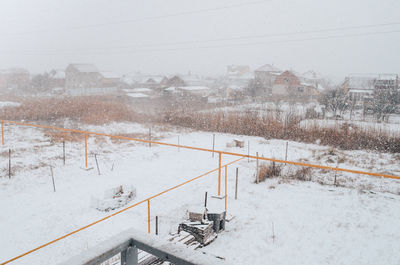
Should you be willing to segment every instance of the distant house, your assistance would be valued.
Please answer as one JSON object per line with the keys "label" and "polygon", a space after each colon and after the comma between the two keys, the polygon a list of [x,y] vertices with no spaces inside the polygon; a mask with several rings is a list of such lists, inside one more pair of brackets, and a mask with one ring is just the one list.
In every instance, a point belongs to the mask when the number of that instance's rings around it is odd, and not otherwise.
{"label": "distant house", "polygon": [[169,78],[166,78],[166,80],[164,80],[163,85],[166,87],[176,87],[185,86],[186,84],[184,80],[180,77],[177,75],[173,76]]}
{"label": "distant house", "polygon": [[19,90],[26,89],[30,87],[30,76],[29,72],[25,69],[21,68],[14,68],[10,69],[0,70],[0,89],[5,90],[5,89],[10,90],[18,89]]}
{"label": "distant house", "polygon": [[345,91],[349,96],[352,101],[357,102],[362,102],[367,98],[372,98],[374,94],[375,87],[375,83],[377,76],[378,75],[370,74],[353,74],[347,77],[346,77],[342,87],[346,90]]}
{"label": "distant house", "polygon": [[65,75],[65,90],[67,94],[74,95],[106,94],[116,92],[119,80],[119,77],[114,74],[109,72],[105,72],[101,73],[97,68],[97,67],[91,64],[71,64],[66,68]]}
{"label": "distant house", "polygon": [[250,67],[247,65],[228,65],[227,68],[227,73],[228,77],[239,77],[244,75],[250,72]]}
{"label": "distant house", "polygon": [[277,77],[282,74],[282,71],[274,66],[269,64],[267,64],[255,70],[254,75],[254,79],[253,88],[255,96],[270,96],[272,93],[272,88]]}
{"label": "distant house", "polygon": [[119,87],[120,83],[120,76],[117,74],[113,72],[107,71],[104,71],[100,72],[101,76],[102,76],[101,85],[103,87]]}
{"label": "distant house", "polygon": [[85,88],[97,88],[102,86],[102,77],[98,69],[94,65],[90,64],[71,64],[66,68],[65,75],[66,79],[65,87],[67,91],[72,89]]}
{"label": "distant house", "polygon": [[65,86],[65,71],[63,70],[57,70],[59,69],[50,71],[49,75],[50,89],[55,92],[60,93],[64,92]]}
{"label": "distant house", "polygon": [[306,83],[302,82],[296,75],[289,71],[285,71],[275,79],[272,89],[272,96],[296,98],[309,98],[314,97],[318,95],[318,91],[314,84]]}

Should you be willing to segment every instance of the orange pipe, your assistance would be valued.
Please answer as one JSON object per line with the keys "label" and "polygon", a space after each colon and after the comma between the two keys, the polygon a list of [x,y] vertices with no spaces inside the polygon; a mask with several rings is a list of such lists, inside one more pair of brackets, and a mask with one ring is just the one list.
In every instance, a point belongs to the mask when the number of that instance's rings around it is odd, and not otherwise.
{"label": "orange pipe", "polygon": [[222,156],[220,151],[219,154],[219,161],[218,176],[218,196],[220,196],[221,190],[221,170]]}
{"label": "orange pipe", "polygon": [[[218,168],[214,168],[216,169],[211,170],[196,177],[186,181],[161,192],[150,197],[118,211],[105,217],[100,219],[80,228],[62,236],[58,238],[48,242],[31,250],[13,258],[2,263],[0,265],[4,265],[14,261],[23,257],[39,250],[45,247],[63,239],[77,233],[81,231],[97,224],[119,214],[150,200],[168,192],[189,183],[210,174],[218,170]],[[225,165],[230,165],[235,163],[239,161],[244,158],[239,158]],[[149,201],[148,204],[149,206]]]}
{"label": "orange pipe", "polygon": [[317,165],[291,161],[282,160],[270,158],[260,157],[231,152],[221,151],[203,148],[188,146],[166,143],[162,142],[150,141],[141,139],[122,136],[117,136],[108,134],[69,129],[50,126],[38,125],[19,122],[13,121],[4,121],[5,123],[27,126],[57,130],[65,131],[70,132],[81,133],[90,135],[103,136],[117,139],[137,141],[137,142],[150,143],[167,146],[178,147],[187,149],[219,153],[227,155],[252,158],[253,159],[257,159],[265,161],[269,161],[273,162],[290,164],[294,165],[310,167],[324,169],[328,170],[339,171],[357,174],[367,175],[371,176],[388,178],[393,179],[400,179],[400,176],[398,176],[380,173],[375,173],[349,169],[337,168],[334,167]]}
{"label": "orange pipe", "polygon": [[151,231],[150,220],[150,200],[147,200],[148,212],[148,233],[149,235]]}
{"label": "orange pipe", "polygon": [[88,158],[87,143],[87,134],[83,135],[85,136],[85,166],[87,169],[88,165]]}
{"label": "orange pipe", "polygon": [[227,165],[225,165],[225,211],[227,211]]}

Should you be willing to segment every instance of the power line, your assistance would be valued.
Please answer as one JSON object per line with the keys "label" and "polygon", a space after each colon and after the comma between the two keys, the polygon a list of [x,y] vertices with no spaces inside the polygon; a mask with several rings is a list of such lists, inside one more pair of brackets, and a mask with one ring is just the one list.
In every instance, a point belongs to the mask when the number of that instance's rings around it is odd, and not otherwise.
{"label": "power line", "polygon": [[[304,34],[328,32],[344,30],[376,27],[400,24],[400,23],[394,23],[374,24],[366,25],[334,28],[315,30],[302,31],[287,33],[283,33],[259,35],[225,38],[205,40],[175,42],[154,44],[147,44],[137,45],[136,47],[161,46],[171,45],[192,44],[197,44],[211,42],[217,42],[235,40],[246,40],[258,38],[285,36]],[[223,44],[207,46],[193,47],[176,47],[160,49],[143,49],[129,52],[125,51],[128,53],[156,51],[167,51],[182,50],[204,48],[231,47],[256,45],[260,44],[279,43],[291,42],[298,41],[317,40],[354,37],[374,35],[387,34],[400,32],[400,30],[393,30],[391,31],[383,31],[359,33],[355,33],[342,35],[319,37],[314,37],[297,39],[279,40],[265,42],[261,42],[238,44]],[[136,48],[130,45],[128,46],[119,46],[99,48],[64,49],[35,51],[36,50],[28,51],[15,51],[15,53],[48,53],[71,52],[90,52],[90,54],[95,54],[112,53],[108,50],[116,49],[131,48]],[[93,50],[98,50],[97,52]]]}
{"label": "power line", "polygon": [[64,30],[76,30],[80,29],[93,28],[116,25],[133,23],[146,21],[163,19],[171,17],[175,17],[196,14],[217,11],[227,9],[235,8],[245,6],[254,5],[272,1],[270,0],[257,0],[259,1],[245,2],[228,5],[211,8],[187,11],[163,15],[146,17],[134,19],[129,19],[112,22],[91,24],[76,26],[72,26],[55,29],[46,29],[34,31],[5,34],[1,36],[16,36],[21,35],[43,33]]}

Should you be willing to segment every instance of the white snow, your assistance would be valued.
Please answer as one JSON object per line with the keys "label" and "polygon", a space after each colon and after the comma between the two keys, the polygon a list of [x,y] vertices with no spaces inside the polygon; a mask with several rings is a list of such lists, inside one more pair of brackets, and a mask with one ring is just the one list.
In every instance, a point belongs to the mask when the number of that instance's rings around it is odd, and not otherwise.
{"label": "white snow", "polygon": [[0,108],[9,107],[17,107],[21,105],[21,104],[17,102],[3,101],[1,102],[0,103]]}
{"label": "white snow", "polygon": [[[198,251],[225,258],[227,264],[263,264],[267,261],[276,264],[397,264],[400,259],[400,195],[400,181],[342,173],[336,174],[341,187],[332,186],[335,173],[321,170],[313,170],[313,182],[290,181],[279,183],[279,179],[272,179],[258,185],[254,184],[256,161],[244,159],[236,164],[228,167],[228,213],[235,217],[213,243]],[[65,167],[62,162],[62,143],[52,143],[41,129],[6,125],[5,129],[6,143],[1,149],[0,171],[4,177],[0,179],[0,263],[108,215],[90,206],[91,197],[119,185],[130,185],[136,188],[136,198],[129,205],[218,167],[218,156],[205,152],[146,144],[90,136],[88,140],[89,166],[92,170],[84,170],[84,142],[66,142],[67,159]],[[147,204],[145,203],[11,263],[37,265],[56,264],[72,257],[125,230],[133,227],[143,232],[147,232]],[[346,168],[400,175],[399,155],[374,152],[335,150],[332,154],[329,147],[293,142],[289,142],[288,160],[292,160]],[[168,232],[176,232],[179,222],[183,221],[189,208],[203,206],[205,190],[210,195],[216,195],[218,174],[215,172],[151,200],[151,225],[154,230],[155,215],[160,217],[160,238],[168,238]],[[216,134],[216,149],[247,154],[247,148],[227,148],[225,144],[235,139],[250,142],[250,153],[281,159],[285,157],[286,141],[223,134]],[[152,132],[166,142],[177,143],[179,134],[181,144],[185,145],[212,148],[212,133],[167,131],[154,126]],[[143,125],[124,123],[116,123],[104,126],[87,126],[81,129],[111,133],[143,134],[149,130]],[[236,166],[239,168],[239,187],[238,200],[233,199]],[[8,180],[8,148],[12,150],[13,176]],[[209,207],[224,207],[224,201],[209,198]],[[48,164],[53,165],[56,188],[54,193]],[[93,153],[97,154],[101,175],[98,175]],[[223,164],[235,160],[233,156],[223,156]],[[284,170],[296,170],[287,165]],[[225,188],[222,180],[222,193]],[[272,222],[275,230],[272,235]]]}

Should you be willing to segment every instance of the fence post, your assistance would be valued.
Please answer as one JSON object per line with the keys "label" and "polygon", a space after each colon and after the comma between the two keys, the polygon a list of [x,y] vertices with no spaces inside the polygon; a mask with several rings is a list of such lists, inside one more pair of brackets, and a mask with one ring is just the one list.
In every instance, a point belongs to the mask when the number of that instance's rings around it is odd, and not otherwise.
{"label": "fence post", "polygon": [[63,142],[63,165],[65,165],[65,159],[66,161],[65,152],[65,139]]}
{"label": "fence post", "polygon": [[227,211],[227,165],[225,165],[225,211]]}
{"label": "fence post", "polygon": [[180,137],[178,134],[178,153],[180,150]]}
{"label": "fence post", "polygon": [[258,185],[259,181],[259,163],[258,156],[258,152],[256,152],[257,159],[256,160],[256,182]]}
{"label": "fence post", "polygon": [[205,193],[204,206],[206,209],[207,205],[207,196],[208,198],[207,194],[207,190]]}
{"label": "fence post", "polygon": [[98,162],[97,158],[97,154],[94,154],[97,168],[98,172],[98,175],[101,175]]}
{"label": "fence post", "polygon": [[[212,150],[214,151],[215,149],[215,134],[213,134],[213,146]],[[213,159],[214,157],[214,153],[213,151],[212,154]]]}
{"label": "fence post", "polygon": [[[149,129],[149,141],[151,141],[151,126]],[[149,147],[151,147],[151,142],[149,142]]]}
{"label": "fence post", "polygon": [[[288,142],[286,142],[286,148],[285,157],[285,161],[287,161],[288,147]],[[285,164],[286,166],[286,163]]]}
{"label": "fence post", "polygon": [[138,250],[136,246],[129,246],[127,249],[121,252],[121,264],[128,265],[138,265]]}
{"label": "fence post", "polygon": [[52,180],[54,193],[55,191],[56,193],[55,181],[54,180],[53,169],[51,165],[49,166],[50,168]]}
{"label": "fence post", "polygon": [[220,196],[221,192],[221,171],[222,155],[220,151],[219,154],[219,161],[218,176],[218,196]]}
{"label": "fence post", "polygon": [[9,179],[11,179],[11,149],[9,149]]}
{"label": "fence post", "polygon": [[148,210],[148,233],[149,235],[151,231],[150,222],[150,200],[147,200]]}
{"label": "fence post", "polygon": [[155,232],[156,235],[158,235],[158,216],[156,216],[156,220],[155,218],[156,221]]}
{"label": "fence post", "polygon": [[250,148],[250,142],[248,139],[248,162],[249,162]]}
{"label": "fence post", "polygon": [[5,144],[4,139],[4,120],[2,120],[1,123],[2,138],[2,145],[4,145]]}
{"label": "fence post", "polygon": [[88,165],[88,159],[87,144],[87,134],[83,135],[85,136],[85,166],[87,169]]}
{"label": "fence post", "polygon": [[236,168],[236,175],[235,190],[235,200],[237,200],[238,186],[238,168]]}

